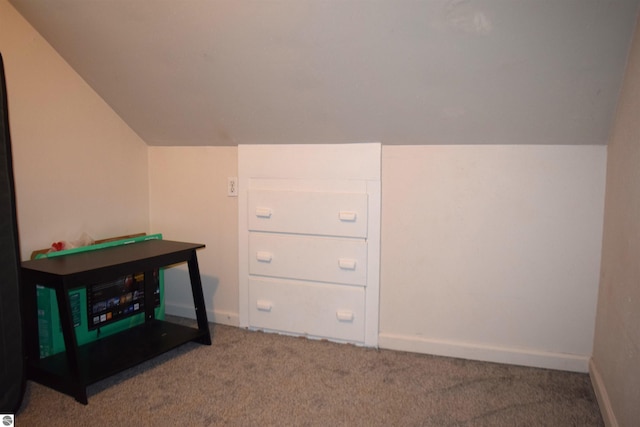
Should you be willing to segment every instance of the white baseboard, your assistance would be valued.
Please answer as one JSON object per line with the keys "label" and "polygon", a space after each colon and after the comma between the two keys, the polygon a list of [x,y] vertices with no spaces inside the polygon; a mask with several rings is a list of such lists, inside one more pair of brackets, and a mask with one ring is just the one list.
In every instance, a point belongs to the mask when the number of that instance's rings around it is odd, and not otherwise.
{"label": "white baseboard", "polygon": [[[207,309],[207,318],[210,323],[215,323],[239,327],[239,317],[238,313],[225,312]],[[165,310],[166,314],[178,316],[192,319],[196,319],[194,307],[180,304],[173,304],[165,303]]]}
{"label": "white baseboard", "polygon": [[608,393],[598,369],[593,360],[592,357],[589,362],[589,372],[592,384],[600,409],[604,422],[607,427],[618,427],[619,425],[612,408]]}
{"label": "white baseboard", "polygon": [[588,372],[589,356],[547,352],[530,349],[520,349],[504,347],[497,347],[460,342],[425,339],[420,337],[381,333],[378,342],[380,348],[458,358],[541,368],[586,373]]}

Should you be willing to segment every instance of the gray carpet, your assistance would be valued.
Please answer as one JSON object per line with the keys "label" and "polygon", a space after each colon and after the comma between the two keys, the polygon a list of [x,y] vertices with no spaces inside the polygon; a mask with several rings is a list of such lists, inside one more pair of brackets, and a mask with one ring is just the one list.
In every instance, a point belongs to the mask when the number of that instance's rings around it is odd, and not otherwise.
{"label": "gray carpet", "polygon": [[348,345],[256,332],[220,325],[212,325],[213,345],[208,347],[192,343],[89,387],[89,405],[83,406],[70,397],[29,381],[25,400],[16,418],[16,426],[215,426],[497,426],[604,426],[588,375],[365,348]]}

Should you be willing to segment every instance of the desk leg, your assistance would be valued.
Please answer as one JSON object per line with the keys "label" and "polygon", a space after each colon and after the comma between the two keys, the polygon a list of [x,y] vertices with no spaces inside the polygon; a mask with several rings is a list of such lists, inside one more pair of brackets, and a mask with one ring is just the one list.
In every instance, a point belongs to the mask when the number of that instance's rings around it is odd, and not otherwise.
{"label": "desk leg", "polygon": [[66,285],[62,285],[62,289],[58,289],[56,292],[57,301],[59,309],[59,313],[62,329],[65,345],[66,356],[70,374],[70,385],[73,390],[73,395],[77,401],[84,404],[88,404],[86,390],[80,376],[78,349],[73,323],[73,319],[69,297],[69,291]]}
{"label": "desk leg", "polygon": [[201,344],[211,345],[211,340],[204,298],[202,288],[201,278],[197,258],[196,252],[194,249],[188,261],[188,267],[194,302],[198,327],[201,332],[206,332],[206,336],[200,339]]}

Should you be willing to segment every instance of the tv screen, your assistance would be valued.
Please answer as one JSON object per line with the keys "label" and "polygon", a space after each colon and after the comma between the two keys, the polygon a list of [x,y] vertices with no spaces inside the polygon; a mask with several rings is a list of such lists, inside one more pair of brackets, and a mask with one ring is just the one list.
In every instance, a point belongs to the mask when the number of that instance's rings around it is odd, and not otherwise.
{"label": "tv screen", "polygon": [[[113,281],[94,284],[87,286],[88,329],[93,330],[100,327],[139,313],[144,313],[145,309],[144,280],[144,272],[121,277]],[[157,269],[153,274],[154,303],[156,308],[160,306],[160,289]]]}

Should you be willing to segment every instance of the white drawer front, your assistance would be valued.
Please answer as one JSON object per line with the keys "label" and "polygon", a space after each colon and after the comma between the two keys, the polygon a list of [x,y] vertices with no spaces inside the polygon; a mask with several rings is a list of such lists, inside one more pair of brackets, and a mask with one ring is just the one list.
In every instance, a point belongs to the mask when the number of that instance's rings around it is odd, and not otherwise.
{"label": "white drawer front", "polygon": [[365,288],[262,278],[249,278],[249,321],[251,327],[261,328],[298,334],[356,342],[364,342],[365,312]]}
{"label": "white drawer front", "polygon": [[366,238],[367,234],[367,217],[368,195],[364,193],[347,193],[303,191],[257,190],[248,191],[248,230],[308,234],[325,235]]}
{"label": "white drawer front", "polygon": [[367,242],[361,239],[353,239],[288,235],[252,232],[249,236],[249,274],[257,275],[338,283],[366,286],[367,278]]}

